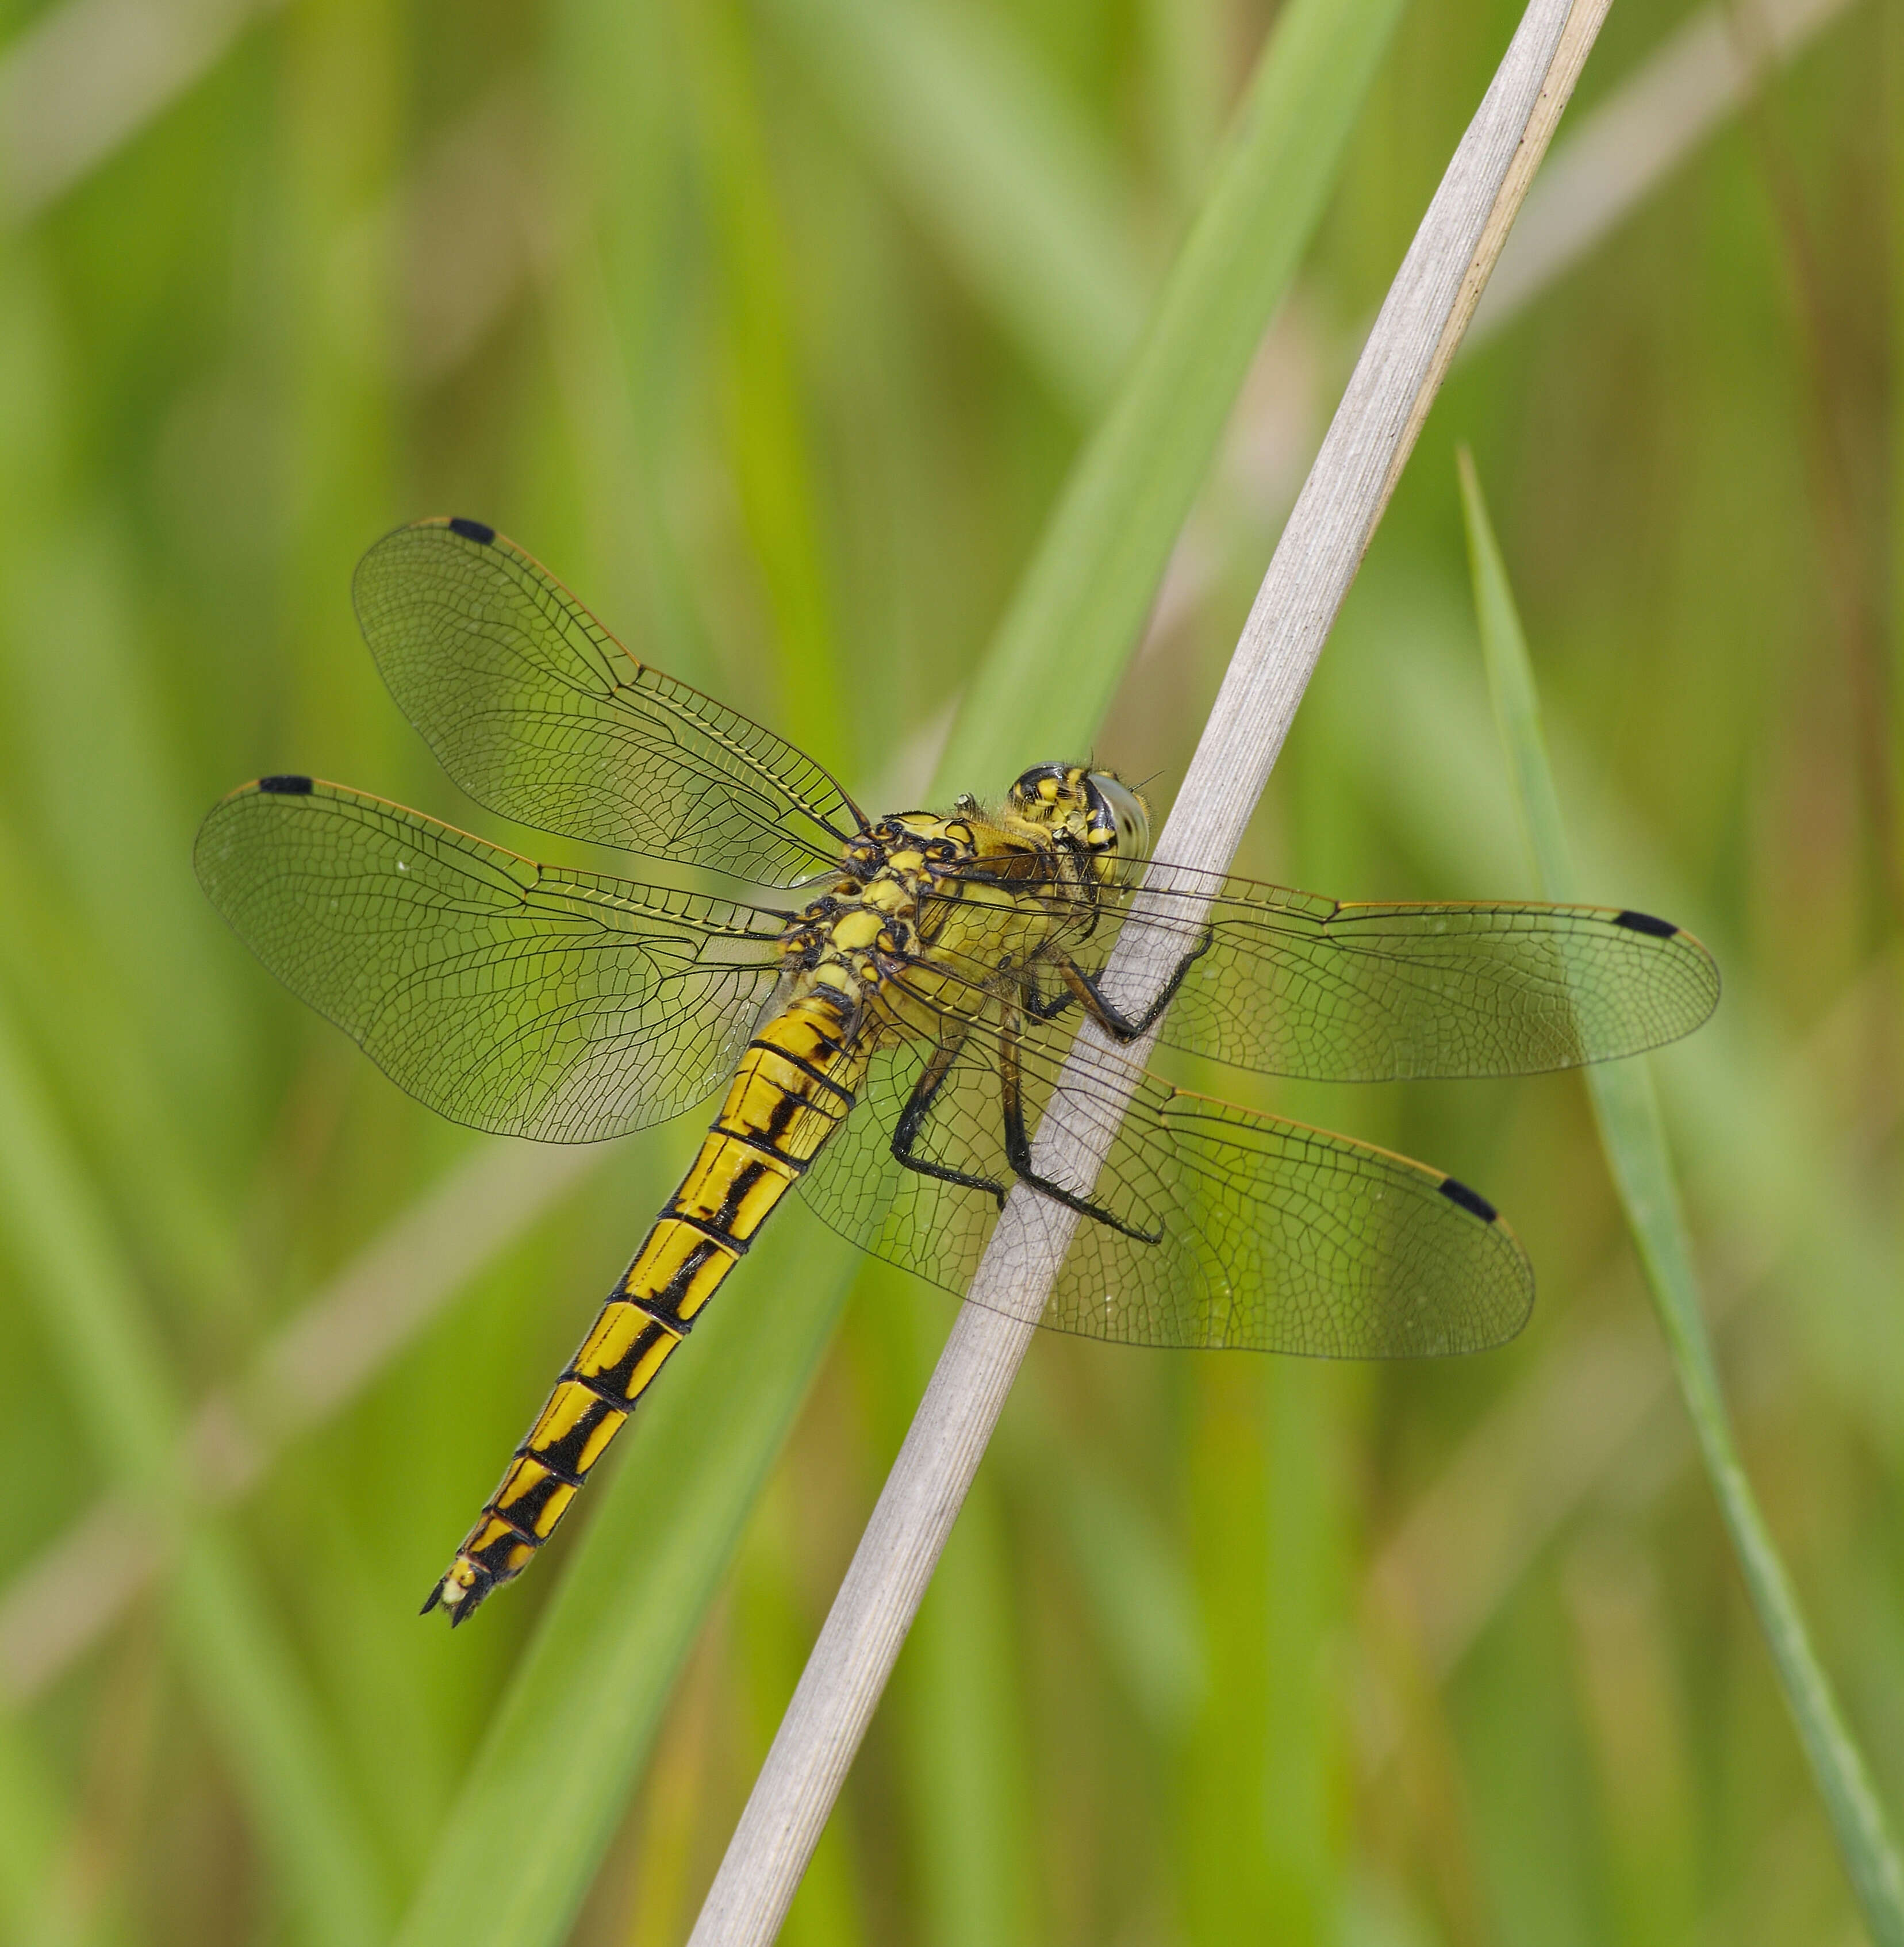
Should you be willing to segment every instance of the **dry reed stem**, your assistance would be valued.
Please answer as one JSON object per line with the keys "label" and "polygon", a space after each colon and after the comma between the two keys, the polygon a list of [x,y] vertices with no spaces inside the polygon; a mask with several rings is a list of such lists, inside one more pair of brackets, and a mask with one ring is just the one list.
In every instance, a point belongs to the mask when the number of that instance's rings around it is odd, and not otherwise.
{"label": "dry reed stem", "polygon": [[[1157,850],[1159,856],[1201,872],[1221,872],[1241,839],[1342,602],[1604,16],[1610,0],[1533,0],[1442,181],[1389,292],[1266,574]],[[691,1947],[765,1947],[778,1931],[881,1693],[1003,1405],[1077,1221],[1074,1214],[1021,1185],[1011,1195],[782,1724],[691,1937]],[[1174,955],[1169,936],[1128,924],[1106,975],[1113,993],[1135,1011],[1163,985]],[[1088,1188],[1115,1133],[1114,1126],[1063,1129],[1048,1117],[1034,1160],[1048,1178]],[[1134,1087],[1150,1042],[1118,1047],[1085,1023],[1082,1054],[1098,1086],[1121,1067]]]}

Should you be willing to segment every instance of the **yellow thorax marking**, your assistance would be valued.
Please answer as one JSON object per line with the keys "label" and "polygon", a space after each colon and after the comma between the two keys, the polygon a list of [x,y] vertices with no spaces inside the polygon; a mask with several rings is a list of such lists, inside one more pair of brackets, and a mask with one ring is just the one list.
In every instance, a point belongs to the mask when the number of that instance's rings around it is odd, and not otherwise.
{"label": "yellow thorax marking", "polygon": [[860,909],[850,912],[835,921],[831,929],[831,943],[845,952],[862,949],[871,946],[882,930],[883,922],[879,913]]}

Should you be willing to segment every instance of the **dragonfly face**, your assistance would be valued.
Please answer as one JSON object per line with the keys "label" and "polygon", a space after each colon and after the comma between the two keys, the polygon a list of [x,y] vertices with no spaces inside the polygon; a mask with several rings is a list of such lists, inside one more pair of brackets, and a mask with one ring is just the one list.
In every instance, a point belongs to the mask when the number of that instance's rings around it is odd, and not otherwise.
{"label": "dragonfly face", "polygon": [[1145,859],[1150,849],[1148,809],[1140,794],[1123,784],[1113,773],[1052,763],[1025,772],[1012,787],[1007,801],[1008,815],[1048,834],[1051,839],[1085,851],[1107,881],[1116,876],[1119,860],[1128,864]]}
{"label": "dragonfly face", "polygon": [[[594,1141],[649,1125],[720,1091],[707,1135],[429,1601],[460,1620],[532,1559],[606,1446],[788,1190],[857,1245],[962,1292],[1014,1184],[1079,1215],[1045,1323],[1121,1342],[1381,1357],[1472,1351],[1511,1337],[1531,1303],[1531,1271],[1488,1199],[1447,1175],[1358,1143],[1144,1080],[1134,1100],[1082,1021],[1254,1070],[1330,1080],[1518,1074],[1642,1051],[1697,1026],[1717,1001],[1718,977],[1703,947],[1671,924],[1629,911],[1509,903],[1354,905],[1174,866],[1149,884],[1147,806],[1110,772],[1054,762],[1026,772],[992,810],[975,798],[871,821],[825,771],[771,732],[630,657],[540,565],[480,522],[436,521],[398,531],[364,557],[354,590],[364,632],[397,700],[465,791],[510,819],[730,875],[726,898],[543,865],[394,804],[304,776],[268,778],[231,794],[206,817],[194,858],[207,893],[266,964],[426,1104],[472,1126],[557,1141]],[[1098,983],[1123,924],[1133,917],[1178,948],[1175,977],[1142,1017],[1120,1014]],[[1033,1147],[1053,1121],[1117,1129],[1096,1183],[1081,1193],[1038,1174]],[[794,910],[740,884],[808,891]]]}

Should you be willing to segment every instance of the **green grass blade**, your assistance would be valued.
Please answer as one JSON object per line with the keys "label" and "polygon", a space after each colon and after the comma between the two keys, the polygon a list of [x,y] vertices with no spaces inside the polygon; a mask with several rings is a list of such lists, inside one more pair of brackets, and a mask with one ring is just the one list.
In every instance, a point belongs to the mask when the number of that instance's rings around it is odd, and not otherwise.
{"label": "green grass blade", "polygon": [[60,1938],[62,1930],[54,1911],[61,1892],[57,1884],[63,1832],[71,1828],[72,1809],[49,1772],[25,1726],[6,1708],[0,1706],[0,1936],[29,1947]]}
{"label": "green grass blade", "polygon": [[221,1522],[193,1516],[177,1462],[179,1416],[166,1376],[164,1356],[143,1310],[133,1273],[120,1259],[109,1219],[98,1206],[4,1016],[0,1016],[0,1212],[13,1258],[101,1460],[128,1495],[166,1528],[181,1560],[173,1586],[173,1623],[178,1653],[204,1708],[219,1731],[253,1815],[293,1896],[300,1930],[323,1947],[369,1947],[383,1936],[382,1893],[372,1849],[355,1813],[317,1703],[274,1625],[240,1549]]}
{"label": "green grass blade", "polygon": [[[812,1646],[812,1619],[797,1539],[813,1497],[811,1481],[796,1479],[791,1469],[772,1482],[751,1514],[738,1572],[733,1577],[726,1636],[745,1716],[745,1750],[750,1757],[769,1745]],[[869,1947],[872,1936],[863,1889],[867,1860],[861,1840],[862,1822],[846,1807],[846,1815],[831,1822],[788,1914],[781,1937],[785,1947]],[[664,1933],[650,1924],[645,1939],[630,1939],[627,1947],[675,1947],[693,1902],[684,1890]],[[646,1795],[656,1806],[669,1795],[658,1763]],[[674,1880],[677,1888],[689,1876],[686,1858],[680,1858]]]}
{"label": "green grass blade", "polygon": [[796,676],[785,685],[779,715],[787,735],[824,764],[841,766],[850,754],[838,706],[841,675],[821,510],[825,503],[813,456],[796,359],[793,279],[782,238],[773,166],[762,137],[749,27],[738,8],[728,1],[680,9],[694,111],[691,119],[718,249],[723,342],[722,378],[730,464],[779,639],[779,665]]}
{"label": "green grass blade", "polygon": [[980,299],[1061,398],[1082,413],[1094,410],[1109,392],[1141,328],[1148,283],[1126,240],[1125,196],[1101,145],[1008,33],[1005,14],[918,0],[769,0],[766,11],[859,145],[870,153]]}
{"label": "green grass blade", "polygon": [[[1829,1298],[1792,1321],[1804,1333],[1806,1356],[1830,1375],[1865,1438],[1883,1453],[1896,1451],[1899,1337],[1895,1314],[1896,1249],[1881,1192],[1862,1185],[1834,1080],[1772,1004],[1762,967],[1728,955],[1724,1005],[1657,1076],[1669,1127],[1682,1155],[1695,1159],[1700,1199],[1715,1221],[1760,1261],[1804,1266],[1807,1287]],[[1531,895],[1525,848],[1515,841],[1517,812],[1506,776],[1488,767],[1500,740],[1482,671],[1472,662],[1472,594],[1463,590],[1459,618],[1442,609],[1439,585],[1410,574],[1390,587],[1357,623],[1359,634],[1394,642],[1359,692],[1338,692],[1336,739],[1352,769],[1351,794],[1362,794],[1445,884]],[[1641,888],[1649,909],[1685,918],[1696,897],[1661,853],[1657,826],[1641,825],[1603,767],[1549,726],[1549,748],[1558,777],[1568,780],[1568,826],[1584,893],[1601,898]],[[1351,883],[1352,874],[1305,870],[1310,884]]]}
{"label": "green grass blade", "polygon": [[1002,1500],[995,1484],[989,1492],[968,1497],[906,1645],[896,1695],[908,1723],[905,1750],[919,1881],[918,1906],[921,1936],[937,1947],[1026,1947],[1042,1936],[1036,1896],[1038,1823],[1027,1741],[1024,1676]]}
{"label": "green grass blade", "polygon": [[1401,11],[1400,0],[1293,0],[1280,15],[1215,173],[1114,402],[1079,458],[961,707],[940,778],[958,788],[992,788],[1034,761],[1082,753],[1110,701],[1153,599],[1172,546],[1205,476],[1251,359],[1321,213],[1351,129]]}
{"label": "green grass blade", "polygon": [[[1698,1287],[1661,1120],[1646,1063],[1636,1060],[1596,1066],[1585,1071],[1605,1152],[1630,1226],[1708,1476],[1868,1928],[1878,1947],[1904,1947],[1904,1874],[1869,1777],[1811,1643],[1791,1585],[1738,1454],[1700,1305]],[[1543,896],[1565,901],[1573,896],[1573,874],[1523,633],[1471,458],[1463,453],[1461,481],[1481,642],[1521,815]]]}

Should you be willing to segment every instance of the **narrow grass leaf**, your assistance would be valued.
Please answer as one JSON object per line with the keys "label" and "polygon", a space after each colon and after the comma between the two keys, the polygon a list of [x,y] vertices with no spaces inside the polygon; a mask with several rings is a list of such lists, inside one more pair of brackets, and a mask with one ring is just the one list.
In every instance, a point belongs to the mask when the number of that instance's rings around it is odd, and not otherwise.
{"label": "narrow grass leaf", "polygon": [[1050,1544],[1063,1554],[1085,1595],[1101,1646],[1138,1713],[1162,1740],[1178,1738],[1206,1698],[1209,1676],[1206,1623],[1184,1562],[1170,1538],[1129,1490],[1082,1453],[1068,1429],[1057,1425],[1036,1367],[1028,1364],[1014,1388],[1014,1412],[1003,1421],[993,1450],[1002,1452],[1017,1481],[1037,1484],[1048,1493],[1053,1521]]}
{"label": "narrow grass leaf", "polygon": [[[1862,1184],[1860,1138],[1806,1038],[1792,1032],[1762,994],[1760,972],[1743,954],[1727,955],[1724,1004],[1657,1076],[1669,1125],[1697,1177],[1701,1203],[1755,1258],[1805,1268],[1808,1283],[1831,1300],[1803,1311],[1807,1354],[1832,1376],[1841,1399],[1878,1451],[1897,1451],[1896,1382],[1901,1357],[1895,1297],[1896,1247],[1881,1193]],[[1526,890],[1526,853],[1511,831],[1518,816],[1506,778],[1485,768],[1479,753],[1500,748],[1482,672],[1472,663],[1472,624],[1457,642],[1426,614],[1438,596],[1431,585],[1411,577],[1363,615],[1358,627],[1406,646],[1384,654],[1380,676],[1356,708],[1352,759],[1356,787],[1446,879],[1503,894]],[[1714,913],[1661,855],[1656,828],[1642,828],[1629,807],[1605,788],[1605,772],[1549,727],[1547,744],[1558,777],[1568,781],[1568,834],[1579,865],[1573,884],[1590,899],[1643,888],[1646,908],[1681,918]],[[1348,883],[1342,875],[1308,874],[1312,884]]]}
{"label": "narrow grass leaf", "polygon": [[[1703,1316],[1692,1251],[1650,1075],[1643,1060],[1595,1066],[1585,1071],[1606,1156],[1636,1245],[1701,1456],[1866,1923],[1878,1947],[1904,1947],[1904,1874],[1865,1765],[1810,1640],[1794,1589],[1738,1455]],[[1543,896],[1565,901],[1573,896],[1574,876],[1523,633],[1471,457],[1462,454],[1461,481],[1481,642],[1519,806]]]}
{"label": "narrow grass leaf", "polygon": [[1338,174],[1345,147],[1400,12],[1400,0],[1293,0],[1280,14],[1219,160],[1209,195],[1193,222],[1116,399],[1076,463],[956,720],[940,778],[970,789],[1060,752],[1079,751],[1108,707],[1153,600],[1172,546],[1209,466],[1250,361],[1307,245]]}
{"label": "narrow grass leaf", "polygon": [[797,364],[793,283],[778,208],[778,186],[760,125],[754,56],[746,18],[733,0],[695,0],[679,11],[694,107],[694,134],[717,240],[723,333],[721,377],[731,466],[779,642],[779,666],[788,673],[780,700],[782,728],[803,749],[828,766],[839,766],[848,753],[838,706],[842,686],[822,512],[825,500],[810,442]]}
{"label": "narrow grass leaf", "polygon": [[765,10],[847,127],[982,302],[1060,398],[1081,413],[1093,411],[1110,391],[1143,324],[1148,280],[1128,241],[1128,195],[1103,147],[1009,32],[1008,14],[929,0],[769,0]]}
{"label": "narrow grass leaf", "polygon": [[904,1744],[919,1882],[921,1933],[938,1947],[1027,1947],[1042,1936],[1035,1898],[1037,1825],[1026,1739],[1024,1679],[1003,1512],[995,1484],[988,1492],[968,1497],[906,1645],[901,1703],[909,1727]]}
{"label": "narrow grass leaf", "polygon": [[72,1811],[26,1726],[5,1707],[0,1707],[0,1936],[33,1947],[49,1936],[57,1937],[52,1912],[59,1895],[55,1880],[60,1860],[62,1835],[71,1828]]}

